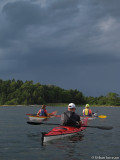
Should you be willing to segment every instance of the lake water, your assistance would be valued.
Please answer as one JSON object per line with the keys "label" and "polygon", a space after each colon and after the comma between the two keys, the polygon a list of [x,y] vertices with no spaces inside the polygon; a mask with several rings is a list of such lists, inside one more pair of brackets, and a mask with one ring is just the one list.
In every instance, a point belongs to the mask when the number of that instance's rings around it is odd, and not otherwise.
{"label": "lake water", "polygon": [[[100,126],[111,126],[115,127],[111,130],[103,130],[95,128],[87,128],[83,134],[83,136],[75,136],[70,138],[66,138],[53,141],[46,143],[42,146],[41,143],[41,132],[47,132],[51,130],[55,126],[49,125],[50,126],[44,125],[31,125],[26,123],[27,119],[26,113],[36,113],[39,109],[39,107],[34,107],[28,106],[24,107],[20,106],[12,107],[0,107],[0,160],[62,160],[60,159],[68,160],[79,160],[112,159],[120,159],[120,107],[91,107],[93,112],[98,111],[99,115],[107,115],[107,119],[102,119],[98,118],[94,120],[89,121],[89,125]],[[58,114],[62,113],[68,108],[64,107],[49,107],[48,105],[47,109],[49,113],[55,110],[58,110]],[[48,123],[60,123],[60,118],[51,118]],[[81,114],[83,108],[79,107],[77,109],[77,113]]]}

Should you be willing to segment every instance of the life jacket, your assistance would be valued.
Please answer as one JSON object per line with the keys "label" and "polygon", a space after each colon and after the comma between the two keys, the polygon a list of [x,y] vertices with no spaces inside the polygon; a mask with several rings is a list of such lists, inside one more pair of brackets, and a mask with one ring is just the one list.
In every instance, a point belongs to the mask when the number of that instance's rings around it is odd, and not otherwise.
{"label": "life jacket", "polygon": [[92,112],[91,109],[87,109],[87,108],[83,110],[83,115],[88,116],[92,116]]}
{"label": "life jacket", "polygon": [[68,126],[81,127],[76,123],[80,121],[80,115],[79,117],[76,113],[69,111],[65,112],[61,115],[61,121],[62,121],[61,125]]}
{"label": "life jacket", "polygon": [[45,109],[40,109],[39,112],[40,116],[47,116],[47,110]]}

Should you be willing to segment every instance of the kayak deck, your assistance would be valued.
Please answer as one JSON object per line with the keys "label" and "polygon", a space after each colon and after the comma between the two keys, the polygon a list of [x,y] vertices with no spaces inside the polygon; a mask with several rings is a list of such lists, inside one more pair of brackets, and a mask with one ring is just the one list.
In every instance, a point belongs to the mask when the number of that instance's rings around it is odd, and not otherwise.
{"label": "kayak deck", "polygon": [[87,117],[89,119],[87,120],[92,120],[98,118],[96,117],[90,116],[92,117],[89,116],[80,116],[81,119],[85,119]]}
{"label": "kayak deck", "polygon": [[83,124],[81,125],[84,125],[79,128],[74,127],[70,126],[60,126],[53,128],[50,132],[46,133],[42,133],[42,142],[52,141],[50,140],[52,140],[61,138],[71,136],[76,134],[77,133],[81,132],[86,129],[85,125],[87,125],[88,118],[86,118],[83,120]]}
{"label": "kayak deck", "polygon": [[89,116],[81,115],[80,117],[81,119],[85,119],[87,117],[89,119],[87,120],[92,120],[97,118],[98,116],[97,112],[95,113],[91,116]]}

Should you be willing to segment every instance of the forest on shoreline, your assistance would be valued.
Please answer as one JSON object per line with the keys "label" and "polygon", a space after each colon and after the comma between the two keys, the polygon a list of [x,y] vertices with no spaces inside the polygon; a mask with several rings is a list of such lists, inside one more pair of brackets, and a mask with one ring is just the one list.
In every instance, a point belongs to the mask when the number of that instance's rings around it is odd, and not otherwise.
{"label": "forest on shoreline", "polygon": [[82,92],[81,92],[76,89],[75,90],[71,89],[67,90],[54,85],[43,85],[39,83],[34,84],[33,81],[27,81],[23,82],[22,80],[18,80],[16,81],[15,79],[9,80],[3,81],[5,80],[0,79],[0,105],[34,105],[56,103],[68,103],[72,102],[76,104],[83,105],[84,105],[87,103],[89,103],[91,105],[103,106],[101,105],[110,106],[120,106],[120,95],[116,93],[110,92],[105,96],[94,97],[90,96],[84,96]]}

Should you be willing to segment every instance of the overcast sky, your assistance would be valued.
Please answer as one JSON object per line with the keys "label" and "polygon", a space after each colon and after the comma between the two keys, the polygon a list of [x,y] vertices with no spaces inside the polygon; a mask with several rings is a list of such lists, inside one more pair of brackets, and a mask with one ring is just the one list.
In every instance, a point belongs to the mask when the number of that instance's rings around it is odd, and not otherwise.
{"label": "overcast sky", "polygon": [[114,92],[120,95],[120,0],[48,0],[0,0],[0,78],[4,80],[12,79],[25,81],[28,80],[33,80],[34,83],[49,84],[56,85],[65,89],[76,89],[82,92],[86,96],[98,96],[105,95],[110,92]]}

